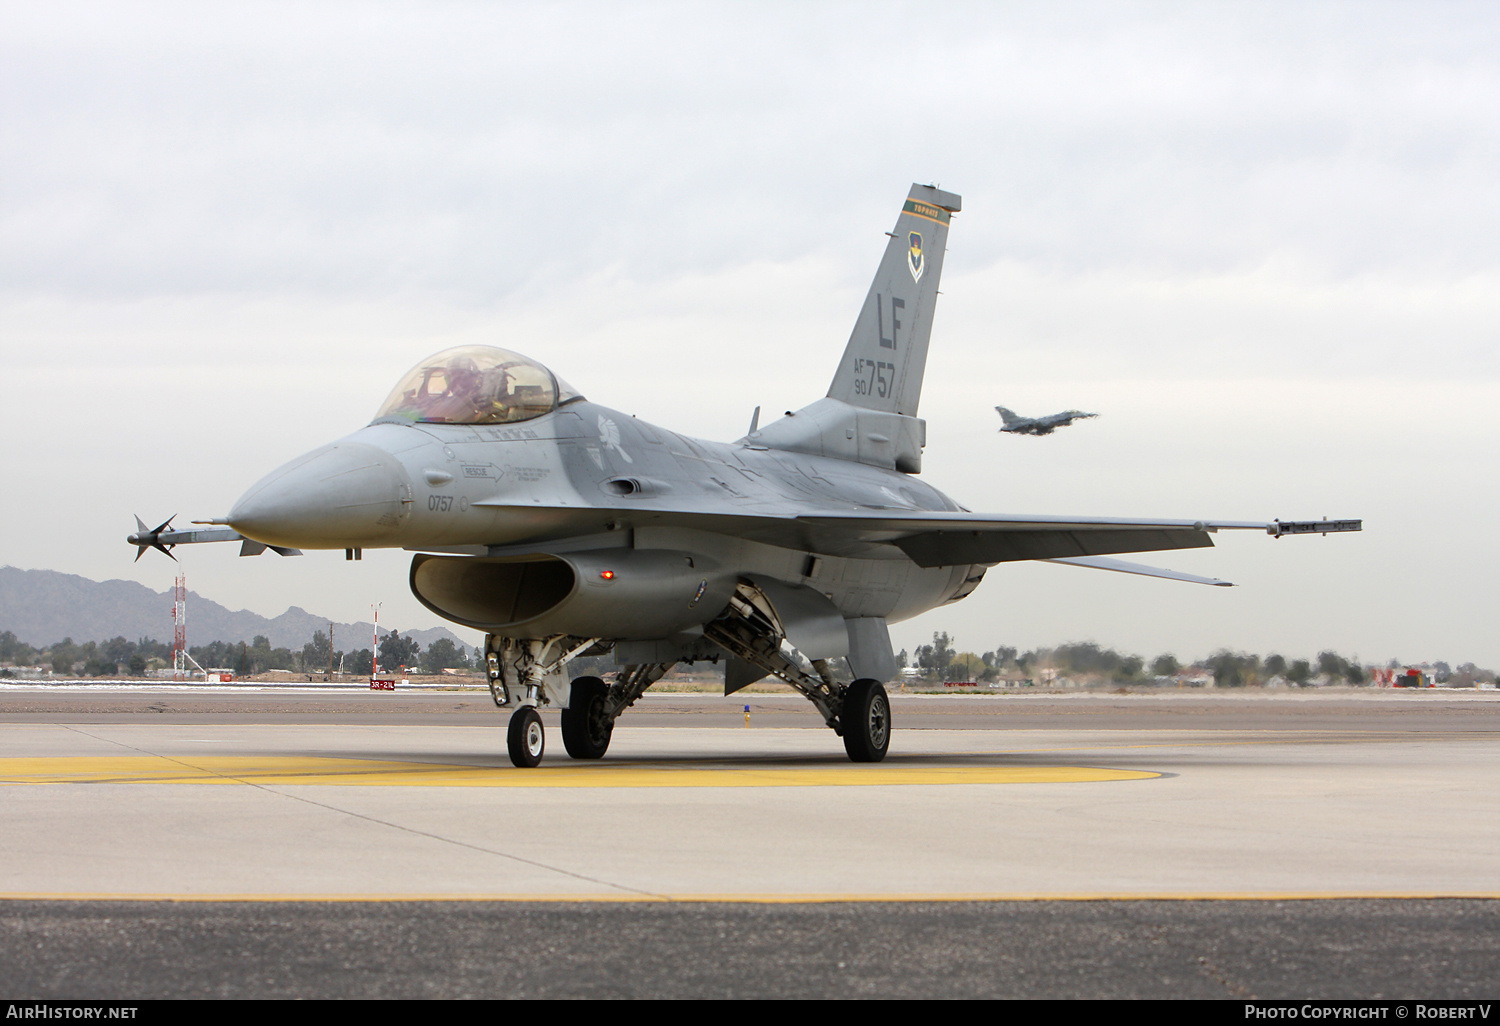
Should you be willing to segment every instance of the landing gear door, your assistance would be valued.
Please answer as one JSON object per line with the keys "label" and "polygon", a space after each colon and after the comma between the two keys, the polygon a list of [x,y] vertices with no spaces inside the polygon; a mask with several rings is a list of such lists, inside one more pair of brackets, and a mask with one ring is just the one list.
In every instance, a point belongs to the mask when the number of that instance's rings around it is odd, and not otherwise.
{"label": "landing gear door", "polygon": [[896,676],[898,668],[893,654],[886,621],[881,617],[847,618],[846,623],[849,642],[848,662],[855,679],[868,678],[883,682],[890,681]]}
{"label": "landing gear door", "polygon": [[542,680],[542,689],[546,698],[545,704],[558,708],[568,708],[570,703],[572,687],[571,680],[565,663],[545,675]]}

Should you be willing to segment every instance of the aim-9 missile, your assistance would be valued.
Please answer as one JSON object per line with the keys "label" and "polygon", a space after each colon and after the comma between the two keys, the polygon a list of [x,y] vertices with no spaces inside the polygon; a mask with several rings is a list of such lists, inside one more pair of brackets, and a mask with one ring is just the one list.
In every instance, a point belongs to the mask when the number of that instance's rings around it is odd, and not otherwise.
{"label": "aim-9 missile", "polygon": [[257,555],[269,548],[284,556],[301,554],[300,550],[276,546],[270,546],[247,539],[232,529],[168,530],[175,514],[155,529],[149,529],[139,516],[135,517],[138,530],[128,536],[127,541],[138,547],[137,562],[147,548],[154,548],[175,561],[175,557],[169,550],[179,544],[188,544],[242,540],[241,555]]}

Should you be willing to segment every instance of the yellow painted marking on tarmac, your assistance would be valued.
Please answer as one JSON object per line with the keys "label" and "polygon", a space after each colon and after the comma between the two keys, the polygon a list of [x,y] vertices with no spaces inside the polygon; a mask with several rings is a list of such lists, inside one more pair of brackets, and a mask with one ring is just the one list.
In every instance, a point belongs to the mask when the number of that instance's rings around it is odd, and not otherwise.
{"label": "yellow painted marking on tarmac", "polygon": [[541,767],[524,771],[507,766],[473,766],[315,757],[196,756],[189,760],[151,756],[0,759],[0,784],[125,783],[178,784],[227,784],[242,783],[290,785],[494,787],[752,787],[1068,783],[1150,779],[1162,775],[1154,772],[1091,767],[907,766],[894,763],[871,765],[837,764],[796,767],[729,765],[692,766],[631,764]]}
{"label": "yellow painted marking on tarmac", "polygon": [[112,893],[90,892],[0,892],[0,901],[81,901],[213,903],[373,903],[377,902],[516,903],[658,903],[767,904],[1048,902],[1215,901],[1270,902],[1351,900],[1498,900],[1500,891],[1319,891],[1315,892],[1159,892],[1137,893],[1088,892],[1050,893],[915,893],[911,892],[881,893],[679,893],[653,894],[630,892],[576,893],[263,893]]}

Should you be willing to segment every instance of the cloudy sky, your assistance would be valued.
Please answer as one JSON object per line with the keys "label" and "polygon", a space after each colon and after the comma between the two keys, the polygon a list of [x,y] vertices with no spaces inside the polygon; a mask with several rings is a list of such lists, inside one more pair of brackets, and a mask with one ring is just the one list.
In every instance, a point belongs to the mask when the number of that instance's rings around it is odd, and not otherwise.
{"label": "cloudy sky", "polygon": [[[927,480],[976,511],[1233,518],[1364,517],[1364,534],[1323,539],[1224,535],[1217,549],[1160,557],[1161,564],[1236,581],[1225,590],[1042,564],[1000,566],[967,601],[892,629],[899,648],[948,629],[963,650],[1090,639],[1137,653],[1200,656],[1214,648],[1499,664],[1500,169],[1500,8],[1492,3],[356,4],[34,4],[0,3],[0,347],[5,375],[1,562],[170,587],[176,566],[123,544],[134,520],[220,516],[265,471],[365,424],[398,375],[429,352],[466,341],[505,345],[545,362],[592,399],[705,439],[742,435],[754,406],[791,410],[822,396],[909,183],[934,182],[965,197],[952,231],[926,382]],[[238,559],[232,546],[180,550],[192,590],[273,616],[291,603],[332,616],[425,628],[437,622],[406,593],[405,553]],[[999,436],[997,402],[1034,415],[1074,406],[1102,414],[1046,439]]]}

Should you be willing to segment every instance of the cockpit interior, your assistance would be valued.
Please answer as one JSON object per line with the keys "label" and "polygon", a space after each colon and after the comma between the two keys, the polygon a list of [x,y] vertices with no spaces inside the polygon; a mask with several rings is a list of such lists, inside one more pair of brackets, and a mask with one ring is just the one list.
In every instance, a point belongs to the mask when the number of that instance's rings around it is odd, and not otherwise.
{"label": "cockpit interior", "polygon": [[479,425],[523,422],[548,414],[563,404],[584,398],[543,366],[519,354],[495,347],[471,345],[447,349],[425,359],[404,375],[377,412],[375,422],[401,420],[413,423],[435,423]]}

